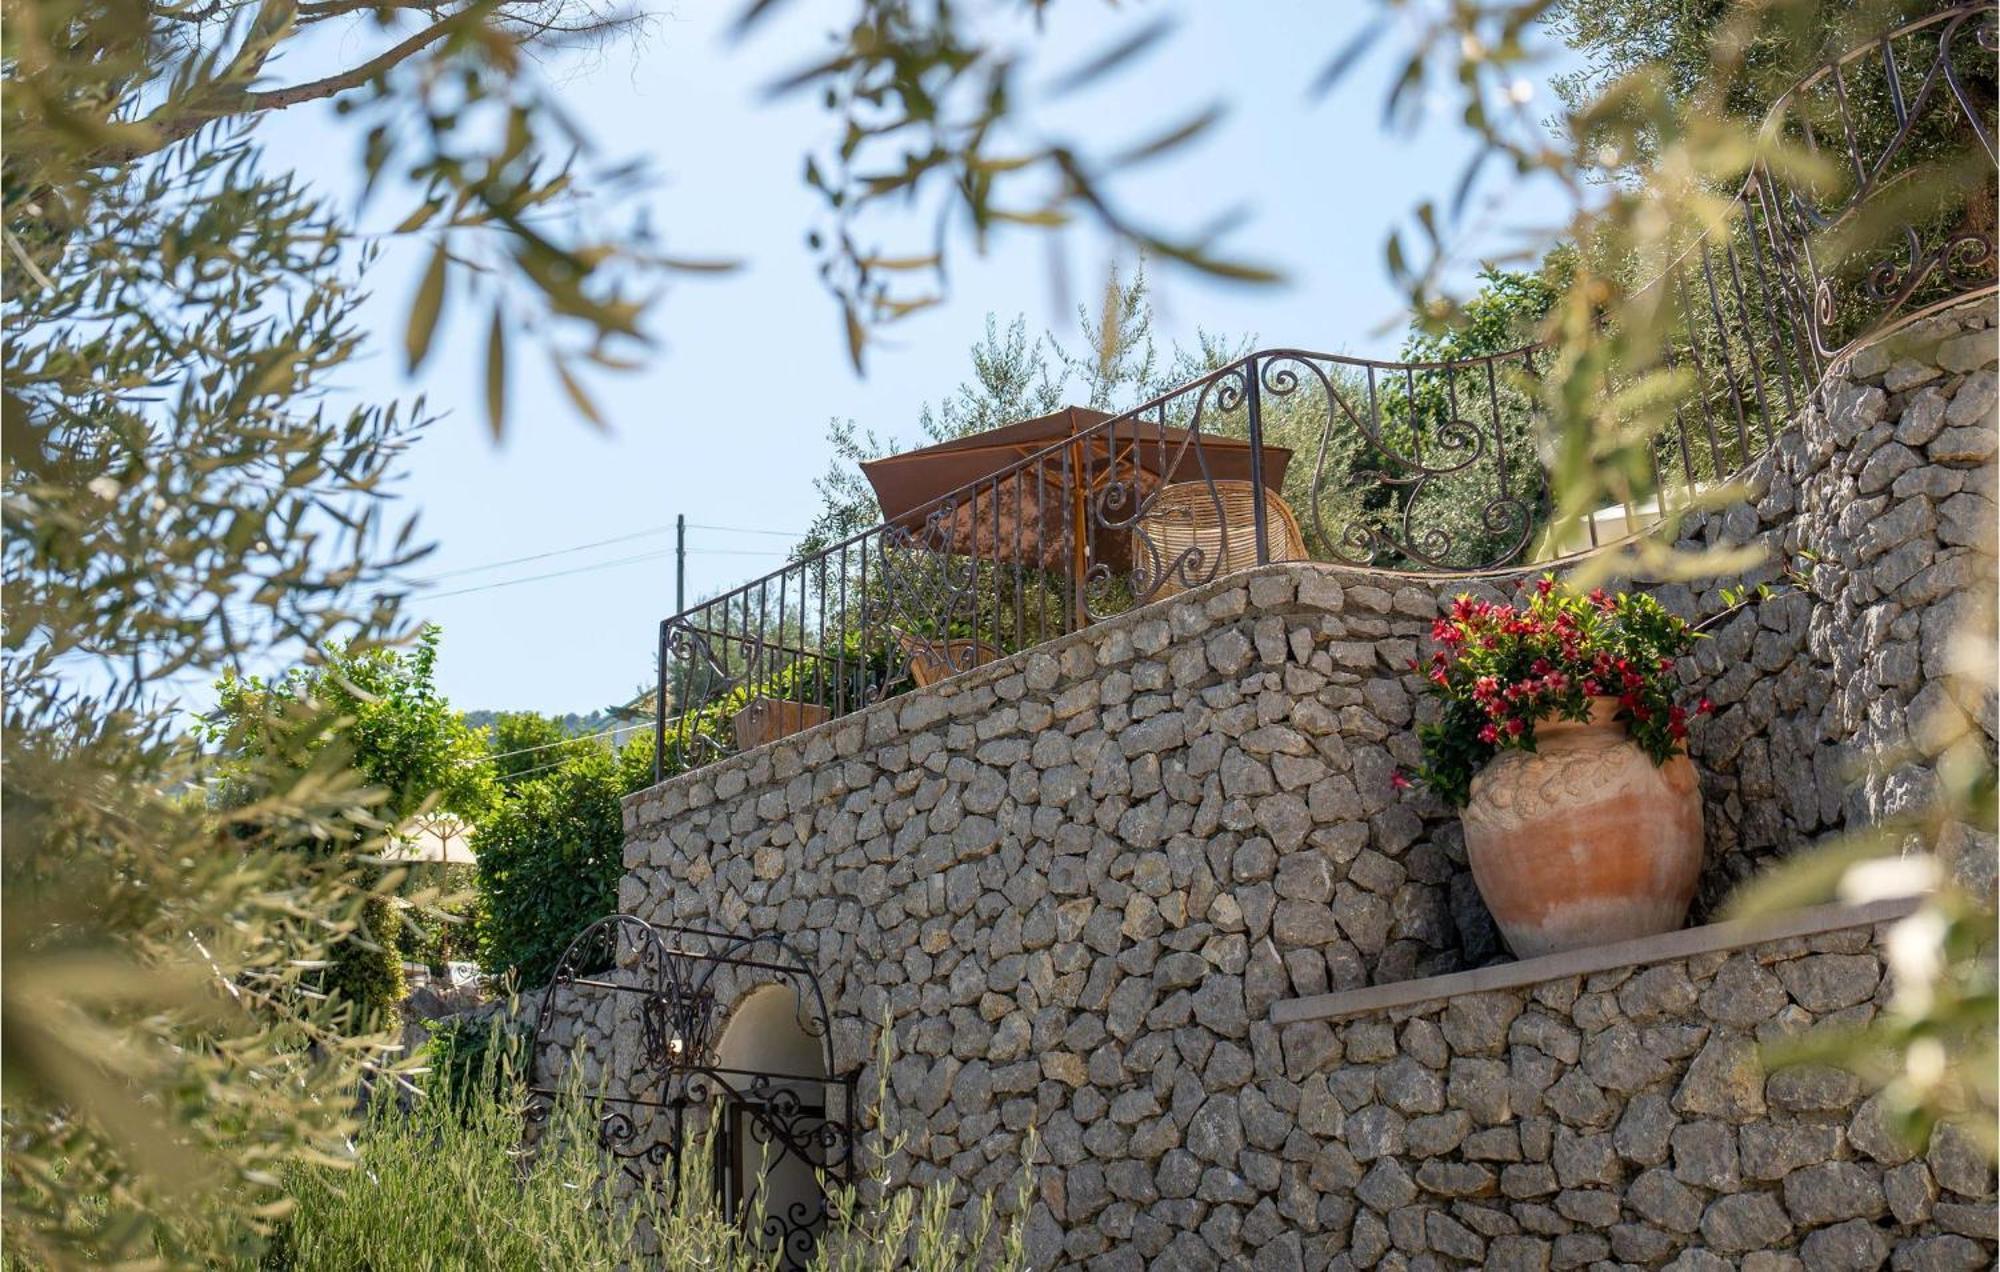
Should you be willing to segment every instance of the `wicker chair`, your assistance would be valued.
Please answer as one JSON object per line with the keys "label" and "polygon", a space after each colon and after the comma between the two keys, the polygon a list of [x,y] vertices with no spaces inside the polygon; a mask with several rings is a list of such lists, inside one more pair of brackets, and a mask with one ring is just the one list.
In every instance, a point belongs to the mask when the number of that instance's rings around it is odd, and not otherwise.
{"label": "wicker chair", "polygon": [[898,647],[909,660],[911,675],[917,687],[925,688],[949,677],[1004,657],[1004,651],[988,643],[966,638],[932,641],[907,632],[897,631],[894,636]]}
{"label": "wicker chair", "polygon": [[[1253,483],[1240,480],[1178,482],[1162,488],[1139,522],[1139,529],[1157,552],[1157,563],[1165,572],[1154,598],[1176,595],[1188,588],[1176,563],[1190,549],[1201,550],[1201,565],[1188,568],[1199,583],[1257,565]],[[1270,561],[1306,560],[1310,558],[1295,513],[1275,491],[1265,490],[1266,540]]]}

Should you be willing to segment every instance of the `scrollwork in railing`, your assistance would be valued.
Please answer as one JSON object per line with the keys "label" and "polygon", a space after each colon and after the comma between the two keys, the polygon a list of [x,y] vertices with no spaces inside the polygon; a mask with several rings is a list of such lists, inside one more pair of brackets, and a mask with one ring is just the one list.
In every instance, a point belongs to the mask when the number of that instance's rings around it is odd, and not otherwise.
{"label": "scrollwork in railing", "polygon": [[[1517,559],[1532,537],[1542,482],[1530,443],[1535,428],[1532,392],[1512,381],[1533,378],[1532,348],[1451,363],[1383,363],[1300,350],[1280,350],[1258,355],[1265,415],[1288,411],[1317,421],[1309,478],[1298,492],[1316,550],[1356,566],[1456,570],[1492,568]],[[1458,388],[1461,376],[1473,379],[1468,402]]]}
{"label": "scrollwork in railing", "polygon": [[[1818,185],[1761,169],[1753,178],[1774,193],[1775,254],[1806,281],[1810,300],[1804,311],[1815,353],[1826,361],[1900,313],[1996,283],[1996,238],[1991,206],[1996,151],[1990,116],[1995,107],[1992,65],[2000,43],[1992,2],[1952,7],[1918,20],[1824,65],[1782,96],[1767,115],[1766,128],[1826,157],[1836,175]],[[1849,235],[1878,193],[1918,178],[1947,199],[1931,212],[1905,213],[1894,243],[1871,261],[1860,254],[1873,235]],[[1857,113],[1853,103],[1863,98],[1887,102],[1887,115]],[[1916,88],[1909,89],[1906,66],[1915,60]]]}
{"label": "scrollwork in railing", "polygon": [[817,1205],[800,1202],[791,1203],[782,1213],[766,1213],[759,1228],[766,1240],[765,1249],[777,1251],[782,1267],[811,1267],[820,1238],[830,1216],[827,1204],[823,1198]]}
{"label": "scrollwork in railing", "polygon": [[1176,549],[1162,544],[1160,516],[1190,517],[1185,501],[1171,513],[1160,512],[1168,486],[1200,488],[1194,500],[1207,499],[1219,523],[1224,514],[1209,446],[1219,437],[1240,440],[1249,431],[1228,421],[1248,404],[1249,362],[1226,365],[1196,382],[1099,426],[1086,451],[1084,481],[1089,491],[1087,528],[1091,559],[1081,582],[1086,619],[1095,621],[1154,600],[1171,584],[1175,592],[1201,586],[1220,576],[1223,554],[1196,539]]}
{"label": "scrollwork in railing", "polygon": [[749,1120],[751,1137],[756,1143],[772,1146],[822,1172],[843,1173],[853,1161],[853,1130],[847,1123],[829,1118],[825,1106],[807,1103],[791,1084],[763,1074],[753,1076],[747,1089],[739,1091],[732,1102]]}
{"label": "scrollwork in railing", "polygon": [[674,1137],[646,1137],[632,1114],[622,1109],[601,1113],[598,1119],[597,1142],[599,1149],[614,1159],[625,1174],[637,1182],[660,1187],[671,1181],[673,1174],[671,1167],[679,1158],[681,1146]]}

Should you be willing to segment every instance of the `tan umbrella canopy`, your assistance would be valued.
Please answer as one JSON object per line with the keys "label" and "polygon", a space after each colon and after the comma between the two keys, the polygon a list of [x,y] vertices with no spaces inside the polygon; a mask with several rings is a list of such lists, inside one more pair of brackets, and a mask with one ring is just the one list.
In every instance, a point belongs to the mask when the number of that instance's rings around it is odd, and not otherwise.
{"label": "tan umbrella canopy", "polygon": [[[1121,571],[1131,569],[1129,533],[1121,528],[1156,488],[1172,482],[1251,479],[1252,446],[1246,441],[1131,420],[1108,424],[1114,417],[1088,408],[1068,407],[1054,413],[861,465],[889,523],[909,533],[918,544],[939,551],[1081,575],[1094,564]],[[1291,451],[1266,444],[1262,449],[1265,487],[1280,490]]]}

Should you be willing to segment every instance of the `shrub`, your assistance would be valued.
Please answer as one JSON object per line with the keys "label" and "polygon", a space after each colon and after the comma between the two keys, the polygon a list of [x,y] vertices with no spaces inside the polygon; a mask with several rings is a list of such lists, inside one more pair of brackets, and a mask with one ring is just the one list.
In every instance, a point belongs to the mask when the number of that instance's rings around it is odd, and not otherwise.
{"label": "shrub", "polygon": [[1417,777],[1455,806],[1465,804],[1474,774],[1501,749],[1535,750],[1537,721],[1551,718],[1580,721],[1590,718],[1593,699],[1613,699],[1631,737],[1657,763],[1663,764],[1683,748],[1688,710],[1675,703],[1675,660],[1691,649],[1699,633],[1648,595],[1594,591],[1585,598],[1559,586],[1551,575],[1527,585],[1524,605],[1496,604],[1461,594],[1431,631],[1438,645],[1426,673],[1430,692],[1444,703],[1441,719],[1420,729],[1425,759]]}
{"label": "shrub", "polygon": [[427,1094],[468,1108],[481,1099],[498,1099],[518,1076],[523,1076],[533,1031],[509,1002],[506,1009],[483,1019],[460,1016],[437,1021],[423,1051],[428,1072],[424,1084]]}
{"label": "shrub", "polygon": [[[474,838],[481,905],[479,944],[481,964],[493,975],[515,972],[520,984],[532,986],[547,981],[567,944],[589,923],[613,912],[623,868],[623,828],[620,801],[637,761],[621,765],[621,757],[596,748],[539,777],[516,783]],[[650,756],[643,773],[650,780]]]}
{"label": "shrub", "polygon": [[[532,1154],[522,1154],[524,1093],[489,1055],[485,1072],[495,1083],[462,1101],[419,1097],[405,1110],[389,1099],[373,1101],[350,1170],[333,1164],[294,1168],[285,1181],[295,1209],[265,1265],[303,1272],[345,1272],[359,1268],[607,1269],[642,1265],[637,1237],[641,1224],[661,1217],[653,1193],[641,1191],[626,1205],[606,1204],[607,1168],[595,1144],[595,1120],[586,1102],[571,1094],[559,1100]],[[722,1247],[730,1238],[719,1215],[689,1205],[674,1215],[674,1228]]]}
{"label": "shrub", "polygon": [[[374,1101],[350,1170],[334,1164],[293,1167],[284,1181],[296,1206],[265,1266],[307,1272],[376,1268],[609,1269],[627,1267],[706,1268],[726,1272],[766,1272],[771,1256],[755,1237],[757,1216],[740,1228],[715,1197],[714,1140],[696,1133],[670,1165],[669,1188],[609,1189],[620,1168],[597,1147],[599,1106],[571,1084],[556,1095],[527,1152],[522,1151],[526,1092],[491,1050],[463,1101],[421,1096],[405,1111],[393,1100]],[[976,1265],[1011,1272],[1026,1267],[1021,1216],[1030,1197],[1024,1184],[1011,1219],[999,1222],[991,1195],[968,1208],[963,1224],[953,1222],[954,1183],[946,1181],[923,1190],[899,1187],[879,1204],[863,1204],[855,1187],[832,1189],[820,1248],[827,1265],[857,1272],[907,1268],[942,1271]],[[901,1153],[901,1141],[890,1140],[885,1153]]]}
{"label": "shrub", "polygon": [[436,975],[442,975],[450,962],[476,962],[478,958],[478,899],[476,866],[466,863],[416,862],[405,867],[409,877],[404,889],[406,904],[399,907],[398,951],[406,961],[424,964]]}

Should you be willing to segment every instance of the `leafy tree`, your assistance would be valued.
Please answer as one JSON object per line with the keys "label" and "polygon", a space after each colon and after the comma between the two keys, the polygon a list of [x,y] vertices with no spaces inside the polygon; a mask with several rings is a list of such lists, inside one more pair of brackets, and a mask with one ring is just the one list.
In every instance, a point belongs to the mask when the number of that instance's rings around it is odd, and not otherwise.
{"label": "leafy tree", "polygon": [[1168,386],[1159,376],[1158,355],[1151,333],[1153,316],[1143,257],[1126,281],[1115,266],[1109,273],[1096,315],[1080,303],[1075,315],[1084,353],[1070,353],[1050,334],[1047,341],[1061,361],[1064,371],[1060,384],[1074,377],[1085,391],[1083,405],[1099,411],[1121,411]]}
{"label": "leafy tree", "polygon": [[[6,1229],[10,1249],[51,1261],[216,1263],[255,1247],[284,1159],[345,1154],[353,1083],[386,1055],[389,1039],[354,1035],[351,1005],[316,993],[317,967],[359,929],[376,887],[318,845],[353,843],[381,830],[387,789],[368,786],[311,719],[227,775],[259,798],[220,808],[186,796],[222,776],[184,728],[173,695],[241,666],[246,651],[285,648],[307,658],[338,636],[351,656],[399,635],[397,575],[422,549],[382,496],[428,419],[420,403],[330,411],[321,399],[364,338],[353,320],[369,255],[340,218],[266,163],[249,126],[266,112],[331,98],[356,127],[371,188],[420,192],[394,231],[431,245],[402,336],[407,361],[422,364],[451,315],[477,308],[487,321],[487,414],[504,425],[510,339],[527,323],[588,416],[576,365],[620,365],[642,333],[637,293],[654,272],[690,264],[661,257],[611,198],[569,201],[568,189],[619,194],[615,172],[548,161],[576,139],[525,67],[524,46],[617,32],[606,11],[534,0],[421,8],[345,3],[179,6],[144,0],[20,0],[0,27],[6,154],[0,169],[0,345],[4,345],[5,665],[4,865]],[[1010,192],[1066,173],[1050,209],[1090,206],[1107,225],[1121,221],[1088,157],[1055,149],[983,176],[988,145],[925,106],[922,81],[1003,86],[1022,73],[1010,58],[955,59],[970,37],[929,38],[926,16],[858,0],[851,44],[867,47],[798,81],[833,93],[836,116],[902,74],[874,123],[939,130],[938,162],[908,173],[927,190],[948,187],[983,226],[1021,218]],[[851,332],[894,313],[880,305],[849,310]],[[305,61],[328,73],[284,83],[278,73]],[[973,112],[1005,115],[1005,93]]]}
{"label": "leafy tree", "polygon": [[[35,155],[9,126],[5,286],[5,626],[4,905],[7,1240],[11,1249],[55,1263],[210,1263],[257,1243],[257,1215],[277,1199],[272,1167],[286,1158],[344,1153],[351,1088],[363,1067],[383,1061],[388,1039],[354,1035],[351,1005],[315,993],[316,965],[359,929],[371,889],[340,857],[307,850],[374,834],[383,793],[327,756],[302,772],[272,750],[235,771],[260,797],[218,809],[186,796],[218,776],[173,709],[170,690],[234,667],[246,647],[292,641],[308,647],[344,631],[364,642],[387,616],[365,601],[410,555],[378,492],[427,420],[401,405],[330,412],[318,398],[359,343],[349,271],[360,262],[293,181],[261,172],[249,143],[226,132],[168,162],[74,182],[28,199],[10,182]],[[58,240],[24,211],[23,202],[58,203],[74,229]],[[8,39],[24,25],[9,8]]]}
{"label": "leafy tree", "polygon": [[[571,197],[583,171],[543,161],[574,150],[575,139],[554,98],[521,69],[522,49],[618,38],[641,24],[630,12],[593,0],[501,0],[493,4],[377,5],[356,0],[254,4],[238,0],[193,7],[148,0],[36,0],[10,6],[6,54],[6,228],[10,267],[55,279],[74,261],[64,256],[92,230],[92,200],[136,174],[178,166],[177,146],[241,140],[263,115],[330,98],[366,132],[362,163],[371,191],[398,183],[419,193],[396,233],[424,235],[433,247],[411,305],[403,346],[412,368],[424,362],[449,303],[487,307],[488,412],[495,431],[503,426],[509,331],[532,330],[586,415],[593,412],[579,380],[580,368],[617,366],[620,352],[641,345],[641,306],[626,295],[633,282],[684,265],[648,250],[637,218],[619,220],[617,194],[633,183],[607,164],[588,171],[600,201],[588,208]],[[169,259],[206,250],[210,231],[206,226],[169,246]],[[284,84],[280,73],[302,63],[326,72]]]}
{"label": "leafy tree", "polygon": [[[260,800],[272,772],[325,773],[331,765],[353,769],[364,788],[382,793],[372,810],[392,842],[415,814],[437,810],[472,822],[485,814],[496,798],[495,780],[484,743],[436,690],[433,681],[440,630],[426,626],[413,649],[374,648],[352,653],[336,645],[324,662],[291,670],[275,681],[229,675],[218,686],[218,707],[209,732],[225,753],[222,798],[236,804]],[[408,934],[391,889],[399,876],[391,876],[368,900],[360,927],[337,946],[326,984],[374,1016],[388,1012],[404,992],[402,960],[406,947],[437,943],[418,913],[419,931]],[[330,851],[358,853],[382,842],[380,831],[360,830],[346,842],[326,845]],[[420,893],[420,905],[436,898]]]}
{"label": "leafy tree", "polygon": [[[1716,40],[1730,35],[1729,21],[1743,11],[1742,0],[1683,0],[1665,5],[1637,0],[1555,0],[1545,18],[1553,34],[1586,59],[1584,66],[1552,81],[1560,102],[1572,116],[1584,116],[1611,87],[1640,74],[1655,79],[1672,99],[1685,102],[1714,81]],[[1756,120],[1805,65],[1846,52],[1868,39],[1938,8],[1934,0],[1806,0],[1772,7],[1772,20],[1751,28],[1741,50],[1742,72],[1730,81],[1723,99],[1727,109],[1742,118]]]}
{"label": "leafy tree", "polygon": [[545,771],[589,751],[596,745],[592,740],[577,738],[564,719],[529,711],[498,713],[483,727],[496,781],[508,785],[526,776]]}

